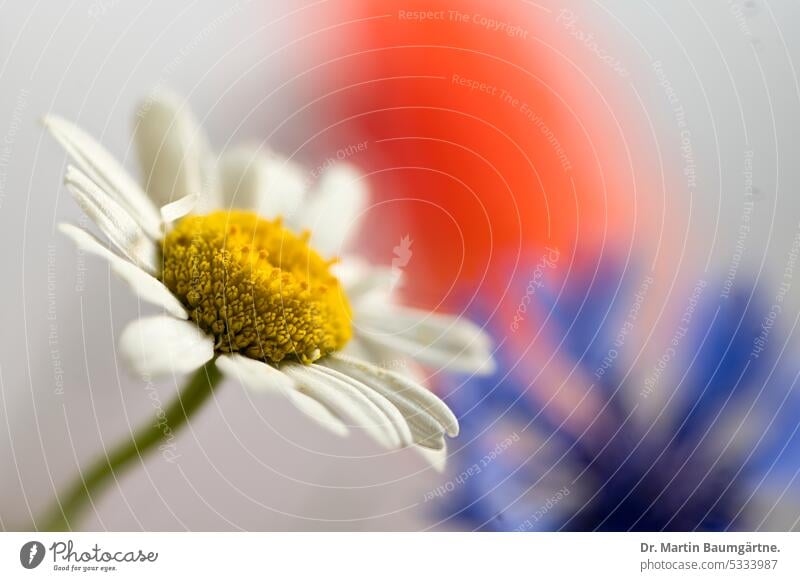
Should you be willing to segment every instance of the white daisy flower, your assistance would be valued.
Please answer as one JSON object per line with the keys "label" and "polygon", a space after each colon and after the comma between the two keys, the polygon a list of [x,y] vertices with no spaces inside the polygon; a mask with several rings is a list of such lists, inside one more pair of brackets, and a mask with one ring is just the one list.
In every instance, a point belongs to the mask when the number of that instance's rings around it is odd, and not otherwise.
{"label": "white daisy flower", "polygon": [[299,409],[339,435],[353,428],[362,429],[387,448],[414,446],[445,452],[444,436],[457,436],[459,423],[445,403],[408,374],[396,372],[407,360],[442,369],[468,373],[489,372],[493,365],[489,338],[479,327],[463,319],[396,305],[387,291],[397,276],[389,267],[373,267],[358,259],[334,257],[345,248],[369,200],[360,174],[343,164],[326,170],[313,192],[307,192],[303,173],[292,161],[252,148],[240,148],[214,159],[204,134],[182,102],[169,94],[147,102],[138,113],[135,139],[145,183],[141,187],[101,145],[74,124],[50,115],[44,124],[75,161],[66,171],[65,185],[110,244],[106,245],[84,229],[64,223],[59,228],[83,250],[101,257],[145,301],[163,308],[163,314],[130,322],[119,338],[119,351],[137,373],[153,376],[201,372],[213,382],[225,374],[256,390],[275,392],[290,399]]}

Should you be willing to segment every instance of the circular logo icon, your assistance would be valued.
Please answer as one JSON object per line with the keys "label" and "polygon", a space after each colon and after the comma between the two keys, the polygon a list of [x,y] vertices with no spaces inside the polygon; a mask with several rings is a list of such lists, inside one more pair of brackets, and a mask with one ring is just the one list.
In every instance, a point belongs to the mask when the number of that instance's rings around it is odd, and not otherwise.
{"label": "circular logo icon", "polygon": [[37,541],[29,541],[23,545],[20,551],[20,561],[23,567],[27,569],[32,569],[41,564],[45,556],[45,548],[43,544]]}

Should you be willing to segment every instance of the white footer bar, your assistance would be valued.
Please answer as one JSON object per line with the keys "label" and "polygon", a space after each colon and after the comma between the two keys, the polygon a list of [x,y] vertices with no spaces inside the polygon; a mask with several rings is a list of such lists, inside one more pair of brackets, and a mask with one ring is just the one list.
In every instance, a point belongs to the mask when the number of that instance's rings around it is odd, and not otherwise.
{"label": "white footer bar", "polygon": [[790,579],[800,579],[800,535],[789,533],[445,533],[6,533],[0,534],[0,579],[185,579],[198,574],[204,579],[222,575],[228,578],[358,580],[487,579],[497,581],[516,579],[554,578],[668,579]]}

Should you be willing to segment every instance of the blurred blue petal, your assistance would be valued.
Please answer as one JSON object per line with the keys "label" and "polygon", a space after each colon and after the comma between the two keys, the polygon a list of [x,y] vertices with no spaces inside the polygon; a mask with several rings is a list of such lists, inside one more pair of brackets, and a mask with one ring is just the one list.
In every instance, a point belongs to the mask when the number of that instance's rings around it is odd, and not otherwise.
{"label": "blurred blue petal", "polygon": [[[447,400],[461,420],[462,432],[454,451],[451,474],[457,479],[436,505],[442,519],[473,530],[596,530],[625,531],[750,530],[760,525],[749,510],[764,492],[787,491],[800,483],[800,401],[795,370],[786,368],[788,359],[777,357],[785,342],[776,326],[764,331],[771,307],[757,285],[740,283],[723,295],[710,283],[690,306],[691,320],[678,339],[671,364],[679,370],[673,386],[663,377],[658,389],[669,390],[668,406],[656,424],[643,426],[633,420],[635,408],[618,362],[608,362],[609,353],[639,347],[617,339],[639,280],[614,260],[604,259],[595,272],[576,272],[561,287],[553,281],[536,288],[523,326],[545,321],[536,331],[546,334],[558,348],[556,355],[570,369],[578,369],[594,382],[585,391],[601,398],[602,408],[593,419],[602,416],[604,428],[587,424],[583,430],[566,430],[548,402],[537,399],[538,368],[526,359],[519,346],[506,344],[499,352],[500,370],[494,375],[452,388]],[[519,439],[499,454],[491,454],[512,433]],[[459,480],[458,475],[477,465],[480,471]],[[524,374],[507,372],[525,361]]]}

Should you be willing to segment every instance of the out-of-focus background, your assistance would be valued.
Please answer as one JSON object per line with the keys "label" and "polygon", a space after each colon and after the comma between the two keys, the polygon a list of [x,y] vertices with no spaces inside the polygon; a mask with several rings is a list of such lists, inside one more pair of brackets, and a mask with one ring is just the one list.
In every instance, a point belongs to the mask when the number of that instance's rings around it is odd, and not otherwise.
{"label": "out-of-focus background", "polygon": [[357,248],[372,261],[390,265],[403,238],[411,241],[402,294],[407,303],[468,316],[487,328],[497,347],[498,373],[481,379],[433,373],[429,383],[456,409],[465,430],[451,445],[448,469],[439,475],[411,450],[387,453],[359,438],[335,440],[286,405],[227,384],[175,443],[179,461],[168,463],[158,454],[124,475],[95,504],[83,524],[86,529],[161,530],[597,530],[788,529],[800,527],[798,357],[800,218],[800,83],[798,79],[800,4],[792,0],[626,1],[355,0],[195,2],[31,2],[8,0],[0,5],[0,299],[0,529],[24,528],[81,467],[154,413],[150,389],[169,401],[177,388],[168,381],[148,387],[125,370],[114,349],[123,324],[147,310],[98,261],[78,254],[54,228],[59,221],[85,222],[61,184],[67,157],[38,124],[49,111],[78,122],[135,171],[131,134],[136,103],[165,87],[186,97],[219,152],[242,142],[265,143],[307,167],[309,184],[330,160],[349,162],[365,173],[373,198]]}

